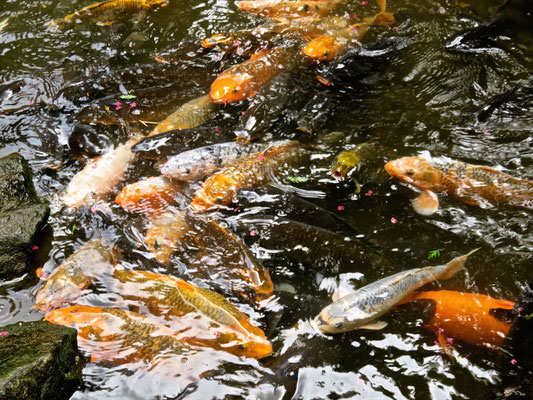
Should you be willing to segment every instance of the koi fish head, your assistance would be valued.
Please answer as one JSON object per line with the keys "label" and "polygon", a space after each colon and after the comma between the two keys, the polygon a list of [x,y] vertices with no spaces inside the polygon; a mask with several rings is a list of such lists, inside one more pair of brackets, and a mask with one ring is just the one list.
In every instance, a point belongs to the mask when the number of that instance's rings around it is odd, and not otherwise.
{"label": "koi fish head", "polygon": [[412,185],[422,190],[427,190],[442,191],[440,180],[440,172],[432,166],[428,160],[420,157],[404,157],[399,159],[388,162],[385,166],[385,170],[393,177]]}
{"label": "koi fish head", "polygon": [[234,42],[235,40],[235,36],[230,33],[226,34],[215,34],[201,41],[201,45],[205,48],[211,48],[217,45],[224,44],[230,44]]}
{"label": "koi fish head", "polygon": [[341,46],[337,40],[332,36],[328,35],[326,36],[321,36],[313,40],[306,45],[303,49],[303,53],[308,56],[316,60],[321,61],[328,61],[333,59],[337,54]]}
{"label": "koi fish head", "polygon": [[350,152],[341,152],[337,158],[332,168],[331,172],[331,176],[335,179],[339,181],[345,179],[350,172],[360,164],[360,160],[354,153]]}
{"label": "koi fish head", "polygon": [[102,324],[105,318],[100,308],[96,307],[76,305],[51,311],[45,315],[45,320],[51,323],[74,328],[81,331],[91,326],[97,326]]}
{"label": "koi fish head", "polygon": [[212,83],[209,96],[212,101],[218,103],[225,103],[238,102],[251,96],[255,93],[251,90],[251,86],[249,82],[249,78],[241,75],[231,75],[229,76],[219,77]]}
{"label": "koi fish head", "polygon": [[79,269],[76,279],[71,279],[73,278],[64,273],[60,273],[52,276],[46,283],[47,284],[36,293],[36,303],[34,307],[42,311],[48,312],[49,311],[74,302],[82,295],[84,289],[88,288],[91,284],[91,279],[81,273]]}
{"label": "koi fish head", "polygon": [[216,205],[227,205],[231,202],[236,190],[231,179],[221,174],[211,176],[208,180],[205,181],[203,185],[197,193],[191,204],[191,208],[195,211],[200,212],[204,212]]}

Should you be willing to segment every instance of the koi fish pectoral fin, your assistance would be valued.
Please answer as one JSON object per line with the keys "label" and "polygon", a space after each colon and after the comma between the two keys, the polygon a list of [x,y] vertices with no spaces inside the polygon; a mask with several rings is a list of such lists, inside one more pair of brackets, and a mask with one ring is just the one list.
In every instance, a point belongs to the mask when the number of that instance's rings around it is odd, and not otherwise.
{"label": "koi fish pectoral fin", "polygon": [[448,342],[448,340],[445,334],[439,332],[438,337],[438,342],[440,346],[443,350],[446,355],[453,361],[455,361],[455,358],[453,354],[453,348]]}
{"label": "koi fish pectoral fin", "polygon": [[388,324],[387,322],[381,321],[375,321],[359,327],[358,329],[375,330],[380,330],[385,328]]}
{"label": "koi fish pectoral fin", "polygon": [[356,187],[354,191],[354,193],[359,194],[361,192],[361,188],[359,183],[356,179],[352,177],[353,178],[351,178]]}
{"label": "koi fish pectoral fin", "polygon": [[429,216],[433,214],[438,210],[439,206],[439,202],[436,194],[429,190],[425,190],[421,194],[411,201],[412,206],[416,213],[426,216]]}

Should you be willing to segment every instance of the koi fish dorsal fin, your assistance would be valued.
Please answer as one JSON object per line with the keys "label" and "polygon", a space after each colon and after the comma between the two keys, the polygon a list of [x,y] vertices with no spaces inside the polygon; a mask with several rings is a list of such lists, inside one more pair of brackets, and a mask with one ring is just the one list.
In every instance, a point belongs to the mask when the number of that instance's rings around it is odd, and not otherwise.
{"label": "koi fish dorsal fin", "polygon": [[463,269],[467,258],[473,253],[480,249],[477,248],[462,256],[457,257],[452,260],[447,264],[445,269],[437,278],[440,280],[444,280],[449,279],[455,275],[459,271]]}

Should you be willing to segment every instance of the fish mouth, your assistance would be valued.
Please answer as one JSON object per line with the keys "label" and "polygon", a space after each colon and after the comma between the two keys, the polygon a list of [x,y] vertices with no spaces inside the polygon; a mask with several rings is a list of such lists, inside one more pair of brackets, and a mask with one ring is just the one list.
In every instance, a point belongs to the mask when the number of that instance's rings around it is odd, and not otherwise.
{"label": "fish mouth", "polygon": [[343,179],[343,175],[339,172],[341,171],[332,171],[331,176],[338,181],[344,180]]}

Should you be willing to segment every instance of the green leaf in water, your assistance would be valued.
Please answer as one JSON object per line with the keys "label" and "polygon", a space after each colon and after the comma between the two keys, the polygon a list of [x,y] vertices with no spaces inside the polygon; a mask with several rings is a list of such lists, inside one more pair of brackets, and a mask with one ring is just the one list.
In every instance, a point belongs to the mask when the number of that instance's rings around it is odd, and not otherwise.
{"label": "green leaf in water", "polygon": [[436,249],[438,250],[433,250],[429,252],[428,256],[428,260],[433,259],[434,259],[440,256],[440,250]]}
{"label": "green leaf in water", "polygon": [[72,227],[71,231],[74,232],[75,231],[77,227],[76,228],[76,224],[75,223]]}
{"label": "green leaf in water", "polygon": [[119,98],[124,100],[128,100],[136,98],[136,96],[131,94],[124,94],[119,97]]}
{"label": "green leaf in water", "polygon": [[294,183],[303,183],[308,181],[310,179],[307,177],[289,177],[288,180]]}
{"label": "green leaf in water", "polygon": [[529,320],[533,318],[533,313],[526,315],[523,317],[528,320]]}

